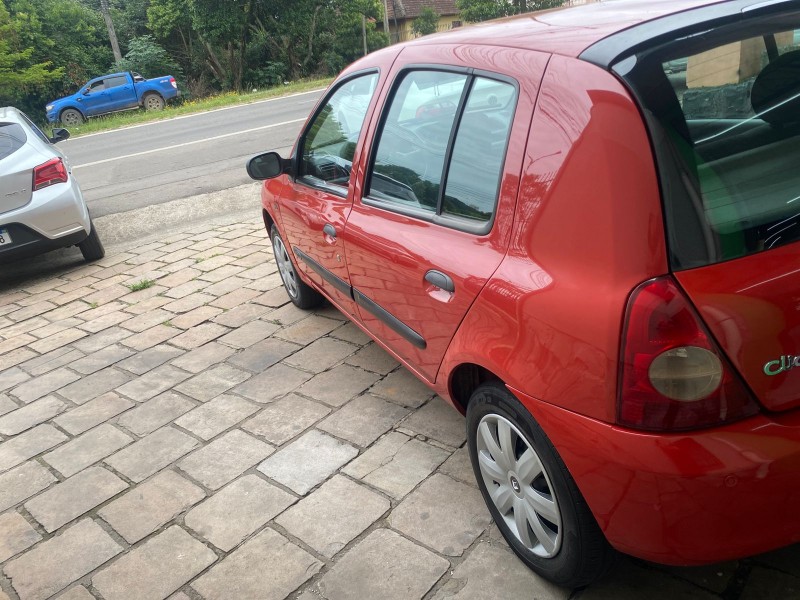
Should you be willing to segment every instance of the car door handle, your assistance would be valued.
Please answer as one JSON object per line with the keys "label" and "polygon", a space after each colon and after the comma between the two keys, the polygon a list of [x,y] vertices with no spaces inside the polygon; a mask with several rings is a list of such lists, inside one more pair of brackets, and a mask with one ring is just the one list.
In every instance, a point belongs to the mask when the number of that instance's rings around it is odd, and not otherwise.
{"label": "car door handle", "polygon": [[425,275],[424,280],[436,287],[451,293],[455,291],[454,281],[447,275],[437,270],[429,270]]}
{"label": "car door handle", "polygon": [[336,238],[337,233],[335,228],[332,224],[328,223],[326,223],[323,228],[323,233],[333,238]]}

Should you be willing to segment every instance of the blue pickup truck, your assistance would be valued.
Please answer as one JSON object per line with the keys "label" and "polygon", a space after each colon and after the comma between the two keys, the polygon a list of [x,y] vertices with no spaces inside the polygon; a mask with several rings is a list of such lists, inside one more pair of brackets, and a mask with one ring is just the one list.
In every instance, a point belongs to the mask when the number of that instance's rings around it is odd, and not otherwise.
{"label": "blue pickup truck", "polygon": [[149,79],[145,79],[136,73],[121,72],[106,75],[91,80],[75,94],[55,100],[46,106],[47,120],[52,123],[60,122],[67,126],[76,126],[81,124],[88,118],[113,112],[134,109],[142,107],[148,110],[160,110],[165,106],[165,102],[180,95],[175,78],[169,75]]}

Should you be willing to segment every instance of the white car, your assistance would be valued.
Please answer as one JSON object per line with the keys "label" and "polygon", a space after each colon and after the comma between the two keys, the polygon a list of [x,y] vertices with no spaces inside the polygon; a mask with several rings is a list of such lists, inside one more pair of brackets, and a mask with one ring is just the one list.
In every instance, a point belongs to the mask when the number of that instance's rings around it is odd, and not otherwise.
{"label": "white car", "polygon": [[0,108],[0,262],[31,256],[59,248],[77,245],[87,261],[98,260],[104,256],[104,248],[93,225],[81,191],[65,157],[53,144],[70,137],[66,129],[54,129],[54,138],[48,138],[23,112],[11,107]]}

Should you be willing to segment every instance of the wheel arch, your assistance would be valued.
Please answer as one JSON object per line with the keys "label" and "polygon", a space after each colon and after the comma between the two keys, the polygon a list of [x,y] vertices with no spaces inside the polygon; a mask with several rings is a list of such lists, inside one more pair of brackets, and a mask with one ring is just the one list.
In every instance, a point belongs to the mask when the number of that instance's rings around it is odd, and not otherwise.
{"label": "wheel arch", "polygon": [[163,95],[159,91],[155,90],[147,90],[142,94],[139,105],[144,108],[147,97],[154,95],[159,97],[166,106],[166,100]]}
{"label": "wheel arch", "polygon": [[86,115],[77,105],[67,105],[59,108],[58,112],[58,116],[59,122],[61,122],[61,118],[64,112],[68,110],[74,110],[79,113],[84,120],[88,119]]}
{"label": "wheel arch", "polygon": [[495,381],[504,385],[506,384],[499,376],[487,368],[475,363],[467,362],[463,362],[455,367],[450,373],[448,380],[448,391],[455,407],[463,414],[465,414],[471,397],[474,391],[481,385],[490,381]]}

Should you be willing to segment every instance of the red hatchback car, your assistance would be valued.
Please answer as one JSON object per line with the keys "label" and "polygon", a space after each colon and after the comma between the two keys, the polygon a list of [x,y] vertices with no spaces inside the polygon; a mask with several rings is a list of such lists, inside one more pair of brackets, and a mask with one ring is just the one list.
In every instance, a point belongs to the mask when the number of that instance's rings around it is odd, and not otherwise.
{"label": "red hatchback car", "polygon": [[616,550],[662,564],[695,565],[746,556],[800,541],[800,325],[800,4],[797,0],[665,1],[619,0],[512,18],[423,38],[376,52],[350,66],[337,78],[309,118],[289,160],[270,152],[251,159],[247,171],[263,181],[263,216],[286,289],[293,303],[306,309],[326,298],[466,417],[470,455],[481,491],[501,532],[526,565],[555,582],[575,587],[602,575]]}

